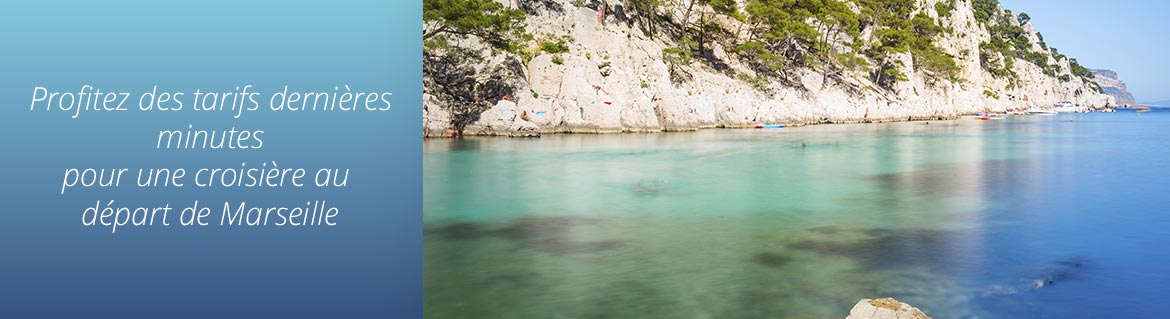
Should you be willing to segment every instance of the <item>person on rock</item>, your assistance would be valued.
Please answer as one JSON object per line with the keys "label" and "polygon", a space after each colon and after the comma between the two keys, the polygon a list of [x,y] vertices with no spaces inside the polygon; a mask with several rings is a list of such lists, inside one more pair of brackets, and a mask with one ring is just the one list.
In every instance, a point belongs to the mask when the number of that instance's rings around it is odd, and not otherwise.
{"label": "person on rock", "polygon": [[605,18],[606,14],[608,13],[609,7],[607,0],[602,0],[600,5],[598,7],[597,11],[598,17],[598,21],[603,27],[606,25]]}

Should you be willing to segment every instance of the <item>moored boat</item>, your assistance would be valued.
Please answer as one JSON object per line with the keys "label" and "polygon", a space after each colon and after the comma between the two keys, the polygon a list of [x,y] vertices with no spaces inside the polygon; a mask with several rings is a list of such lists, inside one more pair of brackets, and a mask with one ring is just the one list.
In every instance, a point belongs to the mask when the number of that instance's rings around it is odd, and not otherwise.
{"label": "moored boat", "polygon": [[1073,102],[1067,101],[1063,101],[1061,102],[1057,102],[1053,107],[1053,111],[1057,113],[1088,113],[1088,107],[1076,106]]}
{"label": "moored boat", "polygon": [[1057,112],[1053,110],[1044,109],[1036,108],[1032,108],[1025,111],[1025,112],[1030,115],[1053,115],[1057,114]]}
{"label": "moored boat", "polygon": [[993,113],[979,113],[975,114],[975,120],[1002,120],[1007,118],[1007,116],[1005,115]]}

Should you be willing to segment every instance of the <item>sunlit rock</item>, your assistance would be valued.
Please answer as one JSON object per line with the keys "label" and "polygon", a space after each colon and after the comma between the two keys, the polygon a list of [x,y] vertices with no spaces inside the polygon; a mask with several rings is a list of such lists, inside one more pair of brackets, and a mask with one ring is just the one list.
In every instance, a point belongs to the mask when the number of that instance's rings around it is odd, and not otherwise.
{"label": "sunlit rock", "polygon": [[846,319],[931,319],[924,312],[908,304],[900,302],[892,298],[884,298],[880,299],[863,299],[856,304],[851,310]]}

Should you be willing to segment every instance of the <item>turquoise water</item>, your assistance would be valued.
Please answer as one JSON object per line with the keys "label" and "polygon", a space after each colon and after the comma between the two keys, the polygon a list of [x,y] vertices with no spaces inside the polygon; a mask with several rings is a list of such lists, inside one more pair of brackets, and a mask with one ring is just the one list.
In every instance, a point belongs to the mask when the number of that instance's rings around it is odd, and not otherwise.
{"label": "turquoise water", "polygon": [[831,125],[761,130],[706,130],[690,133],[603,135],[550,135],[537,139],[469,138],[459,141],[431,139],[424,142],[424,303],[426,315],[433,318],[843,318],[858,298],[893,297],[915,305],[937,318],[1078,318],[1147,316],[1159,309],[1161,289],[1169,283],[1170,212],[1160,194],[1170,175],[1170,144],[1160,137],[1170,131],[1170,112],[1023,116],[1001,121],[964,120],[854,125]]}

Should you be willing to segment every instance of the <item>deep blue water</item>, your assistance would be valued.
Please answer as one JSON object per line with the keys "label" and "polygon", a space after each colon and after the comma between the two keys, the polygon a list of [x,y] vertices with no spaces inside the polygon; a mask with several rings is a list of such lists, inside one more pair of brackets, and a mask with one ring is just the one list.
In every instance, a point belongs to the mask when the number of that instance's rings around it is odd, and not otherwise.
{"label": "deep blue water", "polygon": [[1164,136],[1170,131],[1170,113],[1157,110],[1139,115],[1129,110],[1113,114],[1087,114],[1060,121],[1029,124],[1040,128],[1028,131],[1044,135],[1036,142],[1059,145],[1060,150],[1011,162],[1002,169],[1003,176],[988,183],[988,200],[995,202],[985,213],[1012,224],[982,229],[985,248],[982,262],[965,267],[979,284],[1009,281],[1039,265],[1049,267],[1048,273],[1059,276],[1052,285],[1019,293],[976,300],[975,308],[985,308],[984,318],[1123,318],[1156,317],[1162,301],[1159,296],[1170,283],[1170,250],[1164,248],[1170,241],[1170,201],[1163,195],[1170,177],[1170,144]]}

